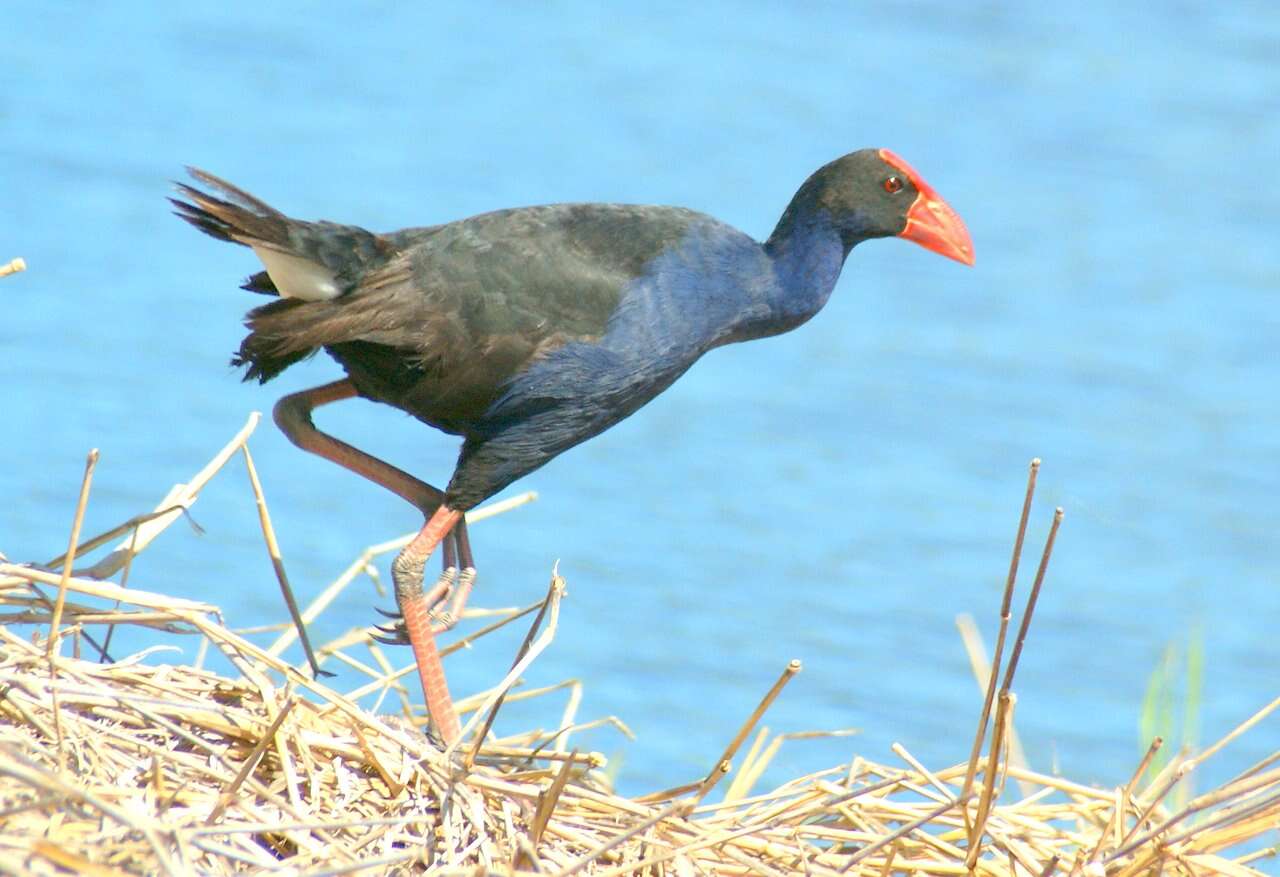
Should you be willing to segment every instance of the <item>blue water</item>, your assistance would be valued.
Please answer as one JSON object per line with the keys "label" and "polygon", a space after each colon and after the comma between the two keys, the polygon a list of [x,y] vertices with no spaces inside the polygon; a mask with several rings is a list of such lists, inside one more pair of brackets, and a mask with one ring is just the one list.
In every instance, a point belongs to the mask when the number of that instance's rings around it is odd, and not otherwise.
{"label": "blue water", "polygon": [[[515,486],[541,492],[539,503],[474,528],[482,605],[521,605],[541,594],[556,559],[570,586],[558,636],[529,681],[583,680],[583,718],[617,713],[640,735],[635,744],[602,730],[578,742],[621,757],[621,787],[636,792],[687,781],[706,770],[789,658],[806,664],[767,718],[774,731],[861,727],[858,738],[787,744],[767,777],[774,782],[860,755],[889,762],[894,740],[936,768],[964,759],[979,699],[952,622],[973,612],[990,642],[1029,458],[1045,459],[1028,547],[1037,553],[1056,504],[1067,516],[1017,681],[1017,721],[1033,766],[1108,785],[1126,781],[1139,753],[1137,717],[1147,678],[1168,646],[1200,633],[1206,662],[1198,739],[1210,743],[1279,693],[1280,537],[1274,510],[1280,487],[1280,178],[1280,17],[1271,4],[1190,4],[1158,17],[1091,2],[1063,9],[944,3],[805,6],[708,3],[627,10],[568,4],[445,10],[391,3],[340,16],[303,4],[9,4],[0,77],[0,261],[23,255],[31,270],[1,281],[0,549],[12,559],[43,560],[63,550],[86,450],[103,449],[85,530],[102,530],[154,505],[172,483],[187,479],[246,419],[284,393],[338,377],[336,364],[316,358],[264,388],[241,385],[227,364],[244,310],[262,301],[235,288],[256,265],[250,253],[203,238],[167,213],[167,183],[191,163],[225,176],[296,216],[340,220],[383,230],[549,200],[613,200],[690,205],[765,237],[798,184],[818,165],[858,146],[888,146],[907,158],[968,222],[979,261],[969,270],[901,241],[873,242],[855,251],[826,311],[794,334],[714,352],[642,413]],[[404,503],[289,445],[267,422],[252,441],[293,580],[305,601],[365,547],[418,525]],[[219,602],[244,627],[283,617],[239,463],[211,485],[193,511],[205,535],[175,525],[133,570],[133,584]],[[440,484],[447,480],[457,445],[394,411],[352,401],[320,414],[322,425]],[[474,692],[501,678],[518,639],[513,635],[449,660],[454,691]],[[1280,746],[1275,716],[1205,766],[1206,782],[1231,775]],[[318,641],[372,619],[373,589],[360,585],[316,629]],[[551,704],[509,716],[505,730],[559,721]]]}

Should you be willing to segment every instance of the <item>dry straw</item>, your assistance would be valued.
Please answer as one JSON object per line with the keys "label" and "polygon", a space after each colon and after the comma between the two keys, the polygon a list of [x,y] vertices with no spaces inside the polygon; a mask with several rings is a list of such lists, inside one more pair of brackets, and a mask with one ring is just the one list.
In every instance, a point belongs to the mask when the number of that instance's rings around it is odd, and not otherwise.
{"label": "dry straw", "polygon": [[[502,682],[459,703],[469,730],[456,751],[442,752],[423,736],[421,715],[410,713],[405,674],[362,629],[317,649],[316,660],[341,662],[369,679],[345,694],[314,680],[307,668],[282,660],[291,631],[264,649],[226,626],[216,605],[141,589],[128,581],[131,561],[197,500],[201,488],[238,454],[252,467],[247,446],[257,415],[189,483],[174,487],[155,509],[91,540],[78,538],[97,452],[89,456],[67,554],[43,565],[0,563],[0,871],[22,874],[437,874],[866,875],[1021,875],[1258,874],[1250,863],[1270,853],[1280,814],[1280,751],[1173,812],[1168,793],[1199,764],[1280,707],[1279,698],[1195,758],[1184,756],[1144,786],[1141,781],[1151,754],[1122,786],[1103,790],[1034,772],[1009,754],[1014,741],[1012,683],[1062,513],[1056,513],[1007,663],[1003,658],[1037,463],[1033,465],[1005,594],[993,662],[969,644],[986,698],[968,762],[930,771],[900,745],[893,748],[895,763],[883,766],[860,758],[760,793],[752,789],[784,738],[755,727],[800,663],[787,666],[706,774],[679,788],[628,799],[610,791],[600,755],[572,749],[574,734],[599,722],[578,723],[576,682],[524,691],[519,679],[554,635],[564,588],[554,571],[545,599],[523,609],[491,613],[491,622],[450,646],[447,655],[507,624],[534,616],[526,638]],[[100,662],[113,628],[147,627],[157,643],[192,634],[228,658],[237,675],[159,664],[145,655]],[[493,720],[504,703],[567,692],[553,730],[496,737]],[[345,588],[400,542],[369,548],[300,615],[310,622]],[[284,587],[287,580],[256,474],[250,479],[274,573]],[[373,693],[398,699],[406,716],[382,715],[355,702]],[[75,566],[84,557],[118,538],[123,540],[91,565]],[[527,496],[471,515],[476,520],[529,500]],[[29,640],[14,631],[17,624],[36,626]],[[725,789],[721,801],[707,800],[718,783]],[[735,773],[733,758],[752,739]]]}

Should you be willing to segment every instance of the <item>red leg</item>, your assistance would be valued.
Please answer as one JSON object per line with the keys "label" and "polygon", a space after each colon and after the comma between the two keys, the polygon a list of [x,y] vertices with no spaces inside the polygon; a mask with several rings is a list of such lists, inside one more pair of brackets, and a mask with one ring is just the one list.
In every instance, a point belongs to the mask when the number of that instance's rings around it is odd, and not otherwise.
{"label": "red leg", "polygon": [[429,517],[443,502],[444,492],[389,464],[317,429],[311,419],[311,411],[323,405],[355,397],[358,393],[348,378],[286,396],[277,402],[273,414],[276,423],[289,440],[299,448],[327,459],[391,491],[412,504]]}
{"label": "red leg", "polygon": [[[358,395],[350,380],[343,380],[283,397],[274,408],[274,420],[295,446],[334,462],[395,493],[419,508],[427,519],[420,533],[396,558],[392,567],[398,605],[403,616],[404,629],[415,654],[430,717],[447,744],[455,742],[461,730],[448,690],[434,636],[431,609],[452,591],[456,567],[451,569],[452,554],[462,555],[470,568],[472,559],[464,528],[457,537],[451,533],[463,514],[443,506],[444,492],[397,468],[315,428],[310,413],[317,407]],[[446,570],[429,593],[422,592],[426,559],[443,539],[455,543],[445,547]],[[454,607],[464,602],[470,588],[470,580],[454,594]]]}
{"label": "red leg", "polygon": [[393,562],[392,569],[398,603],[419,671],[429,716],[446,744],[451,746],[460,737],[461,729],[450,695],[436,643],[431,609],[447,594],[448,585],[441,581],[428,593],[423,593],[423,573],[426,562],[438,544],[445,539],[462,518],[462,513],[442,504],[424,525],[420,532],[402,551]]}

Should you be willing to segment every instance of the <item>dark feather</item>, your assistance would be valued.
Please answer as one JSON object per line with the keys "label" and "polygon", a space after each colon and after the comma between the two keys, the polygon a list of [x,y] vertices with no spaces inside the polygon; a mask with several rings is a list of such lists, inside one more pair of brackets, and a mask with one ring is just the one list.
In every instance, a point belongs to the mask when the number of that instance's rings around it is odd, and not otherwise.
{"label": "dark feather", "polygon": [[[250,311],[245,321],[249,331],[233,360],[249,380],[268,381],[296,362],[324,348],[341,363],[363,395],[399,407],[431,425],[469,435],[511,381],[532,364],[568,343],[601,338],[626,289],[654,258],[678,241],[699,214],[675,208],[610,205],[558,205],[499,211],[440,226],[417,228],[381,235],[353,226],[291,219],[243,190],[194,168],[191,175],[217,194],[178,183],[177,215],[213,237],[246,245],[264,245],[326,267],[340,284],[340,295],[326,300],[281,299]],[[249,276],[243,287],[258,294],[280,294],[266,271]]]}
{"label": "dark feather", "polygon": [[269,295],[278,296],[279,292],[269,275],[265,270],[254,274],[247,278],[240,288],[252,292]]}

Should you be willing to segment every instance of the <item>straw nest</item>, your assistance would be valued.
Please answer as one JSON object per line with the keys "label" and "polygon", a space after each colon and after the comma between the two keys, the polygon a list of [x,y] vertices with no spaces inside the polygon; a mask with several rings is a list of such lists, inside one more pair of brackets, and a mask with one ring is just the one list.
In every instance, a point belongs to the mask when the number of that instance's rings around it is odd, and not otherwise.
{"label": "straw nest", "polygon": [[[686,786],[633,799],[613,794],[603,776],[601,755],[573,751],[575,697],[554,730],[498,739],[489,728],[504,699],[539,696],[512,686],[554,634],[563,583],[554,575],[545,600],[525,609],[506,611],[470,639],[523,617],[533,621],[509,675],[494,687],[458,704],[470,721],[456,750],[442,751],[421,732],[421,718],[381,715],[356,703],[374,692],[404,698],[406,669],[395,669],[362,630],[318,650],[323,660],[341,660],[370,678],[360,689],[340,694],[279,657],[293,639],[288,631],[265,649],[224,625],[217,606],[138,589],[127,581],[131,560],[195,501],[202,486],[237,454],[247,463],[266,542],[282,585],[287,583],[247,443],[257,416],[188,484],[176,486],[155,509],[98,538],[81,541],[79,531],[97,453],[90,454],[67,556],[42,565],[0,563],[0,771],[0,871],[25,874],[221,874],[271,872],[304,875],[439,873],[657,874],[963,874],[1020,875],[1259,874],[1250,864],[1272,852],[1260,844],[1280,822],[1280,751],[1213,791],[1176,807],[1171,792],[1194,767],[1280,706],[1278,699],[1194,759],[1184,753],[1151,778],[1147,758],[1122,787],[1095,789],[1020,767],[1012,731],[1012,678],[1061,514],[1057,514],[1008,660],[1003,660],[1016,570],[1037,466],[1033,464],[992,663],[980,671],[987,691],[969,761],[932,772],[898,746],[893,766],[857,759],[759,794],[751,790],[780,741],[754,726],[799,664],[787,667],[708,773]],[[158,639],[197,634],[205,645],[193,666],[166,666],[138,656],[108,664],[97,659],[103,633],[119,625],[145,626]],[[312,620],[348,582],[372,570],[371,560],[399,542],[368,549],[303,615]],[[201,667],[208,645],[226,655],[238,675],[221,675]],[[92,566],[76,566],[76,558],[123,539]],[[34,625],[30,639],[16,635],[13,624]]]}

